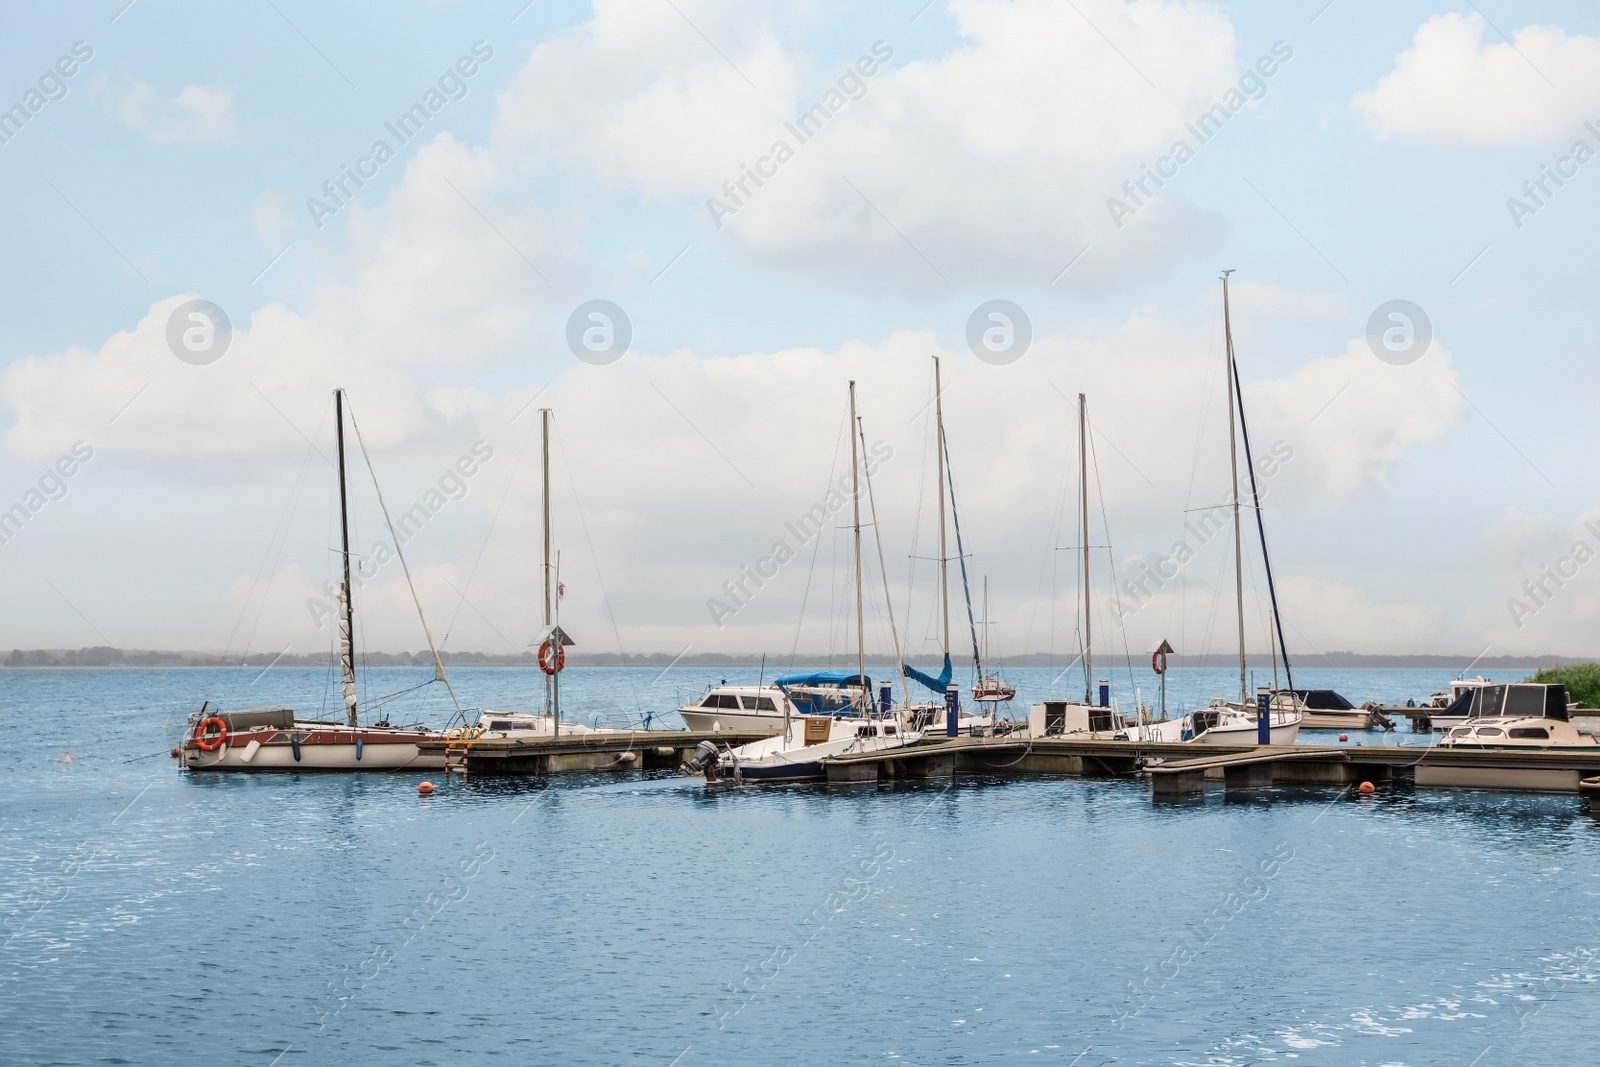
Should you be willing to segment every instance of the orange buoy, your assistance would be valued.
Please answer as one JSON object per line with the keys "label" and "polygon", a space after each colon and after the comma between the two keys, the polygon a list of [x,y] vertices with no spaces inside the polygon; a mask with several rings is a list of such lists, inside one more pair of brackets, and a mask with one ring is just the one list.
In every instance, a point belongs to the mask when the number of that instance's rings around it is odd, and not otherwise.
{"label": "orange buoy", "polygon": [[173,758],[181,758],[181,747],[176,746],[171,749],[170,756]]}
{"label": "orange buoy", "polygon": [[1340,734],[1338,740],[1341,742],[1348,742],[1348,734]]}
{"label": "orange buoy", "polygon": [[1373,783],[1364,781],[1365,782],[1360,783],[1359,790],[1362,794],[1371,794],[1375,792],[1375,787]]}
{"label": "orange buoy", "polygon": [[70,752],[66,752],[63,754],[62,761],[64,763],[70,763],[74,760]]}
{"label": "orange buoy", "polygon": [[428,795],[433,793],[435,788],[431,782],[423,781],[418,785],[418,793],[421,795]]}

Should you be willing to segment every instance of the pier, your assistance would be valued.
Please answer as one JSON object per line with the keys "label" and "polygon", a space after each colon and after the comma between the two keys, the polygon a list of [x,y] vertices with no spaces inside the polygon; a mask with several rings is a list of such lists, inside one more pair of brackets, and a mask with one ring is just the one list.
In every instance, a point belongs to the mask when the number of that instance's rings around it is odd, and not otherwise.
{"label": "pier", "polygon": [[1578,793],[1580,780],[1600,775],[1600,747],[1589,751],[1461,749],[1415,746],[1204,745],[1061,738],[936,738],[907,748],[837,757],[826,764],[829,783],[857,783],[904,778],[926,778],[968,774],[1055,774],[1085,776],[1127,776],[1148,773],[1154,797],[1191,795],[1203,791],[1208,781],[1220,781],[1228,789],[1254,789],[1282,785],[1347,785],[1407,780],[1419,787],[1496,789]]}
{"label": "pier", "polygon": [[[952,777],[960,775],[1054,775],[1088,777],[1148,777],[1154,797],[1176,797],[1201,793],[1209,782],[1221,782],[1226,789],[1256,789],[1282,785],[1348,785],[1406,780],[1419,787],[1496,789],[1578,793],[1580,780],[1600,776],[1600,751],[1482,750],[1415,746],[1205,745],[1054,737],[964,737],[929,738],[913,746],[834,757],[826,762],[828,783],[843,784]],[[556,738],[492,738],[475,740],[466,748],[464,762],[469,776],[541,775],[676,769],[691,758],[700,741],[736,746],[771,735],[763,732],[640,731],[578,734]],[[443,752],[448,742],[442,739],[419,744],[424,752]]]}
{"label": "pier", "polygon": [[560,737],[518,738],[482,738],[466,741],[441,739],[418,743],[418,749],[426,754],[448,754],[463,759],[468,776],[499,775],[545,775],[563,773],[660,769],[676,769],[693,756],[696,747],[702,740],[737,746],[772,736],[772,731],[623,731],[567,734]]}

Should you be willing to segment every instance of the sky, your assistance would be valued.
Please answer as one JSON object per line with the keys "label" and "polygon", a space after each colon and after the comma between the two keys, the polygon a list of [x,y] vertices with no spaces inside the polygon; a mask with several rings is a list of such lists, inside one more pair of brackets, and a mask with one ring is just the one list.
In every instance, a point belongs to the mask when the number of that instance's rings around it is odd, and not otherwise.
{"label": "sky", "polygon": [[[328,649],[338,541],[333,389],[349,396],[347,455],[359,638],[371,650],[422,649],[426,640],[382,512],[387,504],[432,635],[452,651],[521,652],[541,633],[540,409],[552,410],[551,500],[563,623],[581,652],[851,654],[857,644],[847,391],[853,380],[860,423],[864,644],[931,664],[946,644],[939,600],[934,358],[961,543],[949,528],[951,644],[959,660],[979,631],[991,655],[1074,654],[1084,640],[1077,396],[1087,401],[1090,636],[1102,655],[1237,648],[1227,387],[1222,272],[1273,573],[1290,653],[1591,654],[1600,635],[1600,477],[1596,474],[1594,236],[1600,217],[1600,16],[1591,5],[1312,2],[637,0],[322,5],[290,0],[229,5],[113,0],[5,7],[0,42],[0,228],[7,256],[0,316],[0,648],[117,647],[270,654]],[[1243,455],[1245,641],[1267,646],[1267,580]]]}

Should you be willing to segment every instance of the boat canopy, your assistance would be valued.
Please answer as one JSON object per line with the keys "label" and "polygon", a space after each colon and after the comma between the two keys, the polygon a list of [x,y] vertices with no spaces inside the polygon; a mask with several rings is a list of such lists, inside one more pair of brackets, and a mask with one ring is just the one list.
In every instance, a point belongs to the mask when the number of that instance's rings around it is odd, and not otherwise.
{"label": "boat canopy", "polygon": [[941,673],[937,678],[932,677],[907,664],[902,664],[901,669],[906,676],[918,682],[941,695],[945,694],[953,674],[950,657],[946,653]]}
{"label": "boat canopy", "polygon": [[865,676],[832,672],[818,672],[809,674],[787,676],[776,679],[774,684],[780,688],[786,689],[790,687],[831,688],[859,687],[870,690],[872,680]]}
{"label": "boat canopy", "polygon": [[1336,691],[1325,689],[1298,689],[1290,691],[1301,700],[1308,710],[1356,710],[1349,701]]}
{"label": "boat canopy", "polygon": [[1562,721],[1569,721],[1567,693],[1563,684],[1510,683],[1497,685],[1485,685],[1465,690],[1445,709],[1444,716],[1463,715],[1469,718],[1544,718]]}

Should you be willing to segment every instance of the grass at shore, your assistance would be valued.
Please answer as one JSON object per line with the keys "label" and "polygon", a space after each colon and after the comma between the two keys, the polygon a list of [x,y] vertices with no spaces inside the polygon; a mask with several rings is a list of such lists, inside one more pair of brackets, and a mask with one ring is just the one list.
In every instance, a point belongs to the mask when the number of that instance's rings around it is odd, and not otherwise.
{"label": "grass at shore", "polygon": [[1570,699],[1576,702],[1582,708],[1600,708],[1600,663],[1582,663],[1538,670],[1528,681],[1543,683],[1560,683],[1565,685]]}

